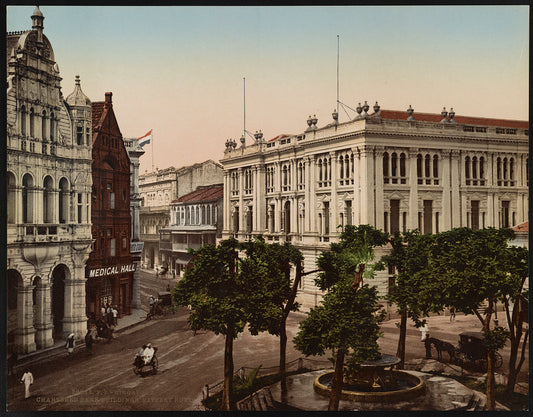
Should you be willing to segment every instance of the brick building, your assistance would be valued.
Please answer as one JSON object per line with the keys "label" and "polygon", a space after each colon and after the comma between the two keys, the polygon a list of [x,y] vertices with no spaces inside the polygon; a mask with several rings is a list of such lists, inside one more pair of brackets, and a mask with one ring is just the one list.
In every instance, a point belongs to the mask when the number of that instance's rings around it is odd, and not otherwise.
{"label": "brick building", "polygon": [[101,307],[110,304],[118,307],[119,316],[131,314],[131,307],[133,291],[133,275],[135,268],[130,252],[131,232],[130,191],[130,160],[113,110],[112,93],[107,92],[104,102],[93,102],[92,107],[92,127],[93,131],[92,146],[92,155],[93,159],[92,170],[93,181],[92,192],[92,236],[94,240],[93,249],[86,266],[87,315],[90,319],[99,317]]}

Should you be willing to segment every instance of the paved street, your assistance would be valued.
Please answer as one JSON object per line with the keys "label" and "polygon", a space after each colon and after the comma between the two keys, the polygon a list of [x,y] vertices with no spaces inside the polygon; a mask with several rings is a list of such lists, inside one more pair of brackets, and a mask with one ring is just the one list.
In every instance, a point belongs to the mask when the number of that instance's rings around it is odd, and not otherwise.
{"label": "paved street", "polygon": [[[204,384],[213,385],[223,379],[223,360],[224,338],[202,330],[195,335],[186,324],[188,312],[182,307],[176,314],[164,319],[146,321],[120,332],[110,344],[99,343],[94,346],[92,356],[80,350],[71,361],[66,359],[66,354],[31,369],[36,380],[32,388],[32,397],[28,400],[23,399],[23,386],[10,378],[8,390],[8,410],[92,410],[198,410]],[[234,343],[235,370],[242,366],[251,367],[262,365],[267,368],[278,364],[278,338],[265,334],[254,336],[244,332]],[[440,338],[456,344],[459,331],[479,328],[475,318],[458,315],[455,323],[450,323],[447,317],[430,317],[429,324],[431,336]],[[148,341],[158,347],[159,373],[142,377],[133,373],[132,360],[140,346]],[[147,305],[147,297],[158,290],[164,290],[172,280],[153,276],[142,272],[142,294],[143,304]],[[384,353],[395,353],[398,334],[395,319],[383,323],[384,337],[379,341]],[[410,325],[408,330],[407,349],[407,358],[424,357],[425,352],[419,331]],[[297,331],[299,322],[305,317],[305,313],[291,313],[288,324],[288,362],[301,357],[300,353],[295,351],[290,341]],[[527,381],[527,372],[522,372],[521,381]],[[527,361],[522,368],[529,369]],[[509,356],[504,352],[504,361]]]}

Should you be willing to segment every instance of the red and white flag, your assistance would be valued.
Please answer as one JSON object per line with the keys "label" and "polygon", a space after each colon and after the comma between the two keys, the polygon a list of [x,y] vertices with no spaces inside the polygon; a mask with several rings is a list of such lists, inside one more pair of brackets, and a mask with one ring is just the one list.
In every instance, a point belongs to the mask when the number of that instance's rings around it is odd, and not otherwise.
{"label": "red and white flag", "polygon": [[138,138],[137,141],[138,145],[142,148],[142,147],[150,142],[152,138],[152,129],[144,135]]}

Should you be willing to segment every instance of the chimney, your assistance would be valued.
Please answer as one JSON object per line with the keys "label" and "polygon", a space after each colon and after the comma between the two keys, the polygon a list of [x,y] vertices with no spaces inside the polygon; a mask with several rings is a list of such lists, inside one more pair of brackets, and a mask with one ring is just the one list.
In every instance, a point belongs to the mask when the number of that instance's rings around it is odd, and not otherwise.
{"label": "chimney", "polygon": [[105,95],[105,99],[104,108],[111,108],[112,106],[112,92],[106,92]]}

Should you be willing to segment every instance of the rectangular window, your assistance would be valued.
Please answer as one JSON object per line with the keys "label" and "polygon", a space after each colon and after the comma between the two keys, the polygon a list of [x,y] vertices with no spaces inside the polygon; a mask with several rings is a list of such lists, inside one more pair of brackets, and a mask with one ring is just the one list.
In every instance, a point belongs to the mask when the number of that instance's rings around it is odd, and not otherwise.
{"label": "rectangular window", "polygon": [[346,225],[352,225],[352,202],[353,201],[349,200],[347,201],[346,202],[346,211],[345,215],[346,219]]}
{"label": "rectangular window", "polygon": [[391,233],[393,233],[400,230],[400,223],[399,225],[400,217],[400,200],[394,199],[395,200],[390,200],[390,208],[391,214],[390,225],[390,229]]}
{"label": "rectangular window", "polygon": [[432,200],[424,200],[423,202],[424,210],[423,214],[424,226],[424,234],[431,234],[432,232]]}
{"label": "rectangular window", "polygon": [[479,201],[475,200],[471,200],[471,227],[474,231],[479,229]]}
{"label": "rectangular window", "polygon": [[110,194],[110,209],[115,209],[115,194],[116,193],[112,192]]}
{"label": "rectangular window", "polygon": [[330,231],[329,216],[330,218],[329,211],[329,202],[324,202],[324,233],[326,236],[329,235]]}
{"label": "rectangular window", "polygon": [[508,201],[502,201],[502,216],[501,227],[509,227],[509,210],[510,202]]}
{"label": "rectangular window", "polygon": [[384,212],[384,232],[387,233],[388,233],[388,212]]}
{"label": "rectangular window", "polygon": [[122,247],[123,249],[127,249],[127,240],[128,239],[124,238],[122,240]]}
{"label": "rectangular window", "polygon": [[113,238],[111,239],[110,240],[110,256],[115,256],[116,252],[116,240],[117,239]]}
{"label": "rectangular window", "polygon": [[80,192],[78,195],[78,223],[82,223],[82,206],[83,208],[82,199],[82,195]]}
{"label": "rectangular window", "polygon": [[402,215],[402,231],[405,232],[407,231],[407,212],[403,212]]}
{"label": "rectangular window", "polygon": [[77,126],[77,145],[83,145],[83,127],[81,126]]}

